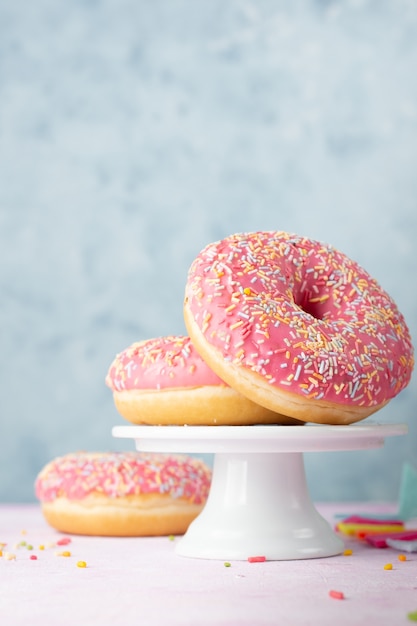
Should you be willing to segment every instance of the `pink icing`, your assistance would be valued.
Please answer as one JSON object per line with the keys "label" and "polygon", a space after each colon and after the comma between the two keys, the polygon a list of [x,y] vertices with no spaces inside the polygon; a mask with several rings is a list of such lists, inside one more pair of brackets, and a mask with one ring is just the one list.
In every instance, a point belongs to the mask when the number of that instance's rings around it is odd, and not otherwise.
{"label": "pink icing", "polygon": [[235,235],[209,245],[196,258],[189,271],[186,294],[189,310],[208,343],[218,350],[226,361],[261,375],[273,387],[309,398],[343,404],[371,407],[381,404],[398,394],[409,382],[414,362],[410,334],[402,316],[393,300],[363,268],[329,245],[283,232],[259,232]]}
{"label": "pink icing", "polygon": [[204,502],[208,495],[211,479],[211,471],[201,460],[183,455],[175,455],[149,454],[133,452],[115,453],[95,453],[79,452],[56,458],[45,466],[38,476],[35,483],[35,493],[40,502],[49,502],[63,496],[71,500],[78,500],[92,494],[102,494],[114,498],[132,495],[169,493],[172,498],[184,498],[196,504]]}
{"label": "pink icing", "polygon": [[135,343],[116,356],[107,374],[106,383],[112,390],[117,391],[136,389],[153,389],[182,388],[225,385],[223,381],[209,368],[196,351],[188,337],[180,336],[169,336],[160,338],[151,339]]}

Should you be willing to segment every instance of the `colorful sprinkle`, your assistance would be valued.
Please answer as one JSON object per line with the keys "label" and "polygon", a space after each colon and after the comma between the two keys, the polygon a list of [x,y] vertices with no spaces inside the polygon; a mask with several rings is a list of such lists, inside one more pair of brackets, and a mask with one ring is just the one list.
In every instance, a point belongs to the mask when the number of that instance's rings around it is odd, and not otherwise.
{"label": "colorful sprinkle", "polygon": [[329,596],[332,598],[341,600],[345,598],[344,593],[340,591],[334,590],[330,590],[329,592]]}
{"label": "colorful sprinkle", "polygon": [[37,560],[38,557],[37,556],[33,554],[34,555],[30,555],[30,560]]}
{"label": "colorful sprinkle", "polygon": [[407,617],[409,621],[417,622],[417,611],[414,611],[407,614]]}
{"label": "colorful sprinkle", "polygon": [[77,567],[81,568],[85,568],[87,567],[87,563],[84,561],[78,561],[76,565],[77,565]]}
{"label": "colorful sprinkle", "polygon": [[[46,465],[38,476],[35,485],[36,494],[41,502],[50,502],[64,494],[69,500],[78,500],[96,492],[113,497],[155,493],[160,494],[169,493],[173,499],[185,499],[197,505],[205,502],[209,492],[212,474],[210,468],[200,459],[184,455],[176,455],[130,452],[107,453],[79,452],[57,458]],[[71,540],[62,537],[55,545],[65,545]]]}
{"label": "colorful sprinkle", "polygon": [[224,565],[224,567],[231,567],[231,563],[229,562],[225,562]]}
{"label": "colorful sprinkle", "polygon": [[248,558],[248,562],[252,563],[259,562],[264,562],[266,561],[266,557],[264,556],[251,556],[249,557]]}
{"label": "colorful sprinkle", "polygon": [[403,562],[407,560],[407,558],[405,554],[399,554],[398,556],[398,560]]}
{"label": "colorful sprinkle", "polygon": [[392,563],[388,563],[384,565],[384,570],[392,570],[393,568],[393,567]]}
{"label": "colorful sprinkle", "polygon": [[353,554],[353,550],[351,549],[345,549],[343,553],[344,556],[351,556]]}
{"label": "colorful sprinkle", "polygon": [[69,551],[57,551],[59,552],[55,552],[55,554],[56,556],[69,557],[71,556],[71,552]]}
{"label": "colorful sprinkle", "polygon": [[70,543],[71,543],[71,538],[67,537],[63,537],[65,538],[62,538],[56,542],[56,545],[60,546],[67,545]]}

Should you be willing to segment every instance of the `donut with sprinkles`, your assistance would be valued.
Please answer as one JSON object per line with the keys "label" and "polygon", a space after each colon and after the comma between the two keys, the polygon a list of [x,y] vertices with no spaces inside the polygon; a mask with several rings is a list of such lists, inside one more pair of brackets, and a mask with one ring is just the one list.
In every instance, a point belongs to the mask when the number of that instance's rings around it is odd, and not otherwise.
{"label": "donut with sprinkles", "polygon": [[233,388],[266,408],[301,421],[331,424],[350,424],[363,419],[381,409],[408,385],[414,365],[413,347],[407,325],[395,302],[361,266],[330,245],[301,236],[280,231],[235,234],[206,246],[195,259],[189,269],[185,293],[184,316],[187,330],[195,348],[210,367]]}
{"label": "donut with sprinkles", "polygon": [[158,425],[238,425],[258,423],[276,423],[297,424],[297,420],[286,416],[282,416],[254,402],[229,386],[211,370],[195,349],[189,337],[173,335],[144,340],[133,344],[117,355],[110,366],[106,378],[106,383],[113,392],[114,403],[121,416],[132,423]]}
{"label": "donut with sprinkles", "polygon": [[201,460],[190,456],[132,452],[76,452],[52,459],[39,473],[35,482],[35,493],[41,504],[43,515],[50,525],[61,532],[76,534],[104,536],[147,536],[184,534],[190,524],[201,511],[207,499],[211,481],[211,469]]}

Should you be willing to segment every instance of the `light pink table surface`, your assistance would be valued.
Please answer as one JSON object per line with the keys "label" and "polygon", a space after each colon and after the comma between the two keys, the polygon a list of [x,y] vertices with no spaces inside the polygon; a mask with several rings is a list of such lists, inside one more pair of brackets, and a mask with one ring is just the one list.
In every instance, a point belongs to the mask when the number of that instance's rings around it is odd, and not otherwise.
{"label": "light pink table surface", "polygon": [[[234,561],[227,568],[222,561],[192,559],[176,556],[175,541],[166,537],[150,538],[104,538],[73,536],[69,546],[51,547],[61,536],[44,522],[39,507],[35,505],[0,505],[0,541],[8,544],[2,551],[15,553],[16,560],[0,559],[0,624],[6,626],[28,625],[33,626],[131,626],[162,626],[166,625],[195,626],[213,624],[221,626],[304,625],[358,625],[398,626],[412,623],[406,615],[417,610],[417,554],[408,554],[406,562],[400,562],[396,551],[389,549],[376,549],[356,540],[348,539],[345,546],[353,549],[353,555],[310,560],[255,563]],[[391,511],[390,507],[357,505],[316,505],[321,514],[333,524],[334,514]],[[346,599],[338,600],[329,597],[329,590],[342,590]],[[71,550],[71,557],[57,556],[56,551]],[[23,541],[33,545],[33,550],[17,546]],[[87,567],[83,570],[76,565],[79,560],[86,561]],[[390,561],[393,565],[392,571],[385,570],[384,565]],[[41,544],[46,546],[45,550],[38,550]],[[29,559],[35,553],[37,560]]]}

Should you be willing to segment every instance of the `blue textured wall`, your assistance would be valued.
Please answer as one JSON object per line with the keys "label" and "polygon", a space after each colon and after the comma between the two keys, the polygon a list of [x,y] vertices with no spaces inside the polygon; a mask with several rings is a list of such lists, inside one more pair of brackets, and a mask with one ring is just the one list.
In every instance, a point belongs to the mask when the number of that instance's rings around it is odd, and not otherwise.
{"label": "blue textured wall", "polygon": [[[206,243],[240,230],[284,229],[331,243],[362,264],[396,300],[416,338],[417,132],[417,3],[412,1],[291,1],[75,0],[57,3],[52,0],[0,0],[0,443],[0,501],[32,501],[35,473],[54,456],[81,449],[130,449],[134,444],[112,440],[110,427],[121,422],[103,380],[113,356],[135,340],[184,331],[182,304],[186,272],[193,258]],[[416,390],[415,377],[408,388],[375,417],[382,422],[408,422],[410,435],[389,440],[381,451],[307,454],[306,463],[312,494],[317,499],[395,499],[403,461],[417,463]]]}

